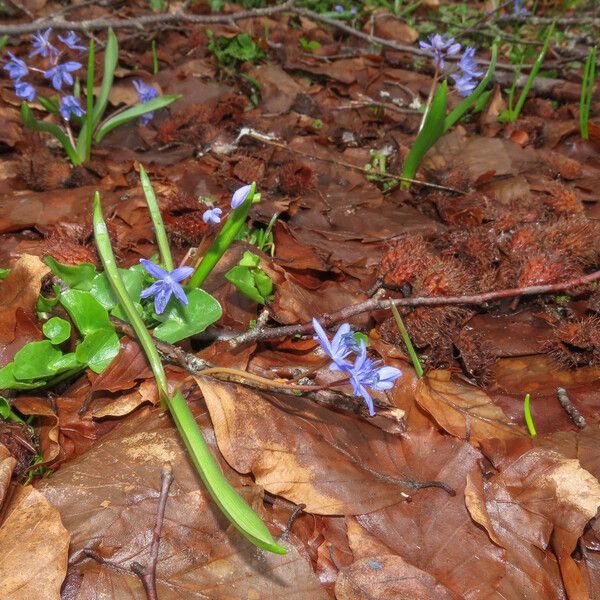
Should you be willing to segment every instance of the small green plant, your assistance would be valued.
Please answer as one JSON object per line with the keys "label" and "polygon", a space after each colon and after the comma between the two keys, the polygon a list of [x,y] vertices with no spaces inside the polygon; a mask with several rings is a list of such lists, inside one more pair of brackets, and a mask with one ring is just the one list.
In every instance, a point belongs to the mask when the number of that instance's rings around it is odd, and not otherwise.
{"label": "small green plant", "polygon": [[[90,159],[92,143],[101,141],[110,131],[135,119],[145,125],[152,117],[153,111],[163,108],[177,100],[180,96],[158,96],[156,90],[140,81],[134,81],[141,103],[104,119],[118,58],[118,42],[113,30],[108,30],[104,62],[104,72],[98,95],[94,96],[94,65],[95,55],[93,38],[89,43],[88,48],[86,84],[83,90],[78,78],[72,78],[83,66],[76,60],[59,61],[65,52],[85,52],[86,48],[80,45],[77,35],[73,32],[64,37],[59,34],[60,48],[55,46],[51,40],[52,30],[48,28],[45,32],[36,34],[33,42],[34,50],[29,57],[37,56],[42,59],[42,69],[27,65],[25,61],[9,53],[11,60],[3,66],[15,83],[15,94],[22,99],[21,114],[24,125],[30,129],[50,133],[59,141],[74,167]],[[55,90],[62,94],[63,85],[73,86],[72,93],[62,96],[38,97],[39,103],[58,120],[62,119],[62,124],[46,120],[36,120],[29,105],[37,96],[36,88],[25,78],[35,71],[41,72],[46,79],[50,80]],[[75,135],[76,128],[80,132]]]}
{"label": "small green plant", "polygon": [[260,257],[247,250],[238,264],[228,271],[225,275],[226,279],[229,281],[245,295],[260,304],[264,304],[272,299],[274,286],[271,279],[260,267]]}
{"label": "small green plant", "polygon": [[423,377],[423,369],[412,343],[410,337],[399,312],[394,303],[390,303],[391,310],[395,320],[412,362],[418,379]]}
{"label": "small green plant", "polygon": [[[421,162],[426,154],[437,141],[472,108],[478,103],[493,75],[497,59],[497,45],[492,45],[490,64],[483,78],[476,87],[469,75],[473,72],[474,66],[467,63],[466,75],[455,78],[458,87],[464,91],[472,90],[470,94],[447,115],[448,84],[446,80],[436,87],[437,67],[430,101],[423,118],[420,131],[405,161],[402,173],[402,178],[413,179]],[[464,54],[470,59],[465,62],[471,63],[473,54],[466,54],[470,49],[466,49]],[[410,187],[410,181],[403,181],[401,185],[404,189]],[[443,66],[441,51],[435,61]],[[435,36],[433,36],[432,46],[435,46]],[[439,51],[434,48],[434,53]],[[450,40],[444,43],[449,44]]]}
{"label": "small green plant", "polygon": [[531,413],[530,400],[530,394],[526,394],[524,401],[524,416],[528,431],[531,437],[536,437],[537,433],[535,427]]}
{"label": "small green plant", "polygon": [[238,34],[230,38],[222,36],[215,36],[211,30],[207,30],[208,42],[208,51],[214,55],[217,63],[218,68],[228,76],[232,77],[237,74],[240,65],[244,62],[256,63],[265,56],[265,54],[260,44],[254,41],[252,37],[246,33]]}
{"label": "small green plant", "polygon": [[321,48],[321,44],[315,40],[310,40],[304,37],[300,37],[299,42],[302,48],[306,52],[313,52]]}
{"label": "small green plant", "polygon": [[550,41],[554,32],[554,23],[549,28],[545,37],[543,46],[534,63],[524,86],[518,99],[515,104],[515,95],[523,63],[523,57],[515,73],[514,79],[508,95],[508,108],[498,116],[498,121],[503,122],[513,122],[517,120],[519,116],[536,77],[538,74],[542,65],[548,49]]}
{"label": "small green plant", "polygon": [[595,74],[597,48],[595,46],[589,49],[584,68],[584,73],[580,101],[580,132],[583,139],[589,139],[589,116],[592,99],[596,73]]}
{"label": "small green plant", "polygon": [[365,169],[367,172],[366,177],[368,181],[378,184],[385,193],[397,185],[398,181],[397,178],[389,177],[387,171],[387,159],[386,155],[379,151],[374,149],[370,150],[371,161],[365,165]]}

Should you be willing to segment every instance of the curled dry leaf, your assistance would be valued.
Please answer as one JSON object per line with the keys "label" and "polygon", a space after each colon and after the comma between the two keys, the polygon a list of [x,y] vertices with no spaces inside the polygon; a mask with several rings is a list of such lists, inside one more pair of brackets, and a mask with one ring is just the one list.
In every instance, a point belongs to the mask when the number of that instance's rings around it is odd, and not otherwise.
{"label": "curled dry leaf", "polygon": [[[366,421],[328,410],[305,398],[295,396],[260,393],[241,386],[219,382],[213,379],[198,376],[197,380],[208,407],[220,450],[229,464],[240,473],[253,473],[257,483],[273,494],[280,495],[296,504],[305,503],[307,512],[329,515],[355,515],[398,503],[418,488],[414,474],[407,463],[414,450],[411,442],[381,431]],[[446,495],[442,490],[435,490],[437,494]]]}
{"label": "curled dry leaf", "polygon": [[29,314],[33,313],[40,292],[42,279],[49,271],[48,267],[36,256],[24,254],[17,261],[6,280],[0,283],[0,341],[7,343],[13,341],[15,334],[15,327],[17,318],[16,313],[19,308]]}
{"label": "curled dry leaf", "polygon": [[0,597],[4,600],[60,600],[60,589],[66,574],[69,543],[70,536],[62,523],[58,510],[38,491],[32,487],[19,487],[12,497],[7,516],[0,529]]}
{"label": "curled dry leaf", "polygon": [[510,420],[500,408],[494,404],[491,398],[479,388],[451,380],[449,371],[433,371],[419,381],[416,391],[416,398],[419,405],[432,415],[439,425],[450,434],[477,444],[483,439],[492,438],[508,439],[516,437],[526,437],[527,435],[523,429]]}
{"label": "curled dry leaf", "polygon": [[0,444],[0,508],[1,508],[10,485],[13,472],[17,463],[16,459],[12,456],[6,447],[2,444]]}
{"label": "curled dry leaf", "polygon": [[[57,506],[72,537],[70,579],[78,587],[77,600],[96,600],[101,597],[134,600],[145,600],[146,596],[140,580],[129,570],[133,561],[145,563],[155,522],[162,463],[171,462],[174,477],[167,503],[158,561],[157,578],[158,597],[162,600],[179,600],[183,598],[210,598],[214,600],[246,600],[252,592],[255,598],[278,598],[327,600],[327,595],[312,571],[310,561],[296,546],[300,546],[293,535],[287,543],[288,555],[284,558],[256,549],[233,528],[213,503],[189,459],[172,421],[157,409],[144,409],[120,421],[119,425],[86,452],[65,465],[51,477],[40,482],[39,489]],[[226,477],[253,508],[262,514],[262,490],[250,478],[242,477],[229,468],[216,449],[208,416],[206,412],[197,418],[203,433],[220,463]],[[91,548],[112,564],[100,565],[84,558],[82,548]],[[199,402],[192,402],[192,408],[198,415]]]}
{"label": "curled dry leaf", "polygon": [[377,555],[357,560],[349,567],[340,571],[336,583],[335,590],[337,600],[377,600],[383,598],[389,598],[417,600],[453,600],[454,596],[443,586],[438,583],[435,578],[423,571],[405,562],[401,557],[394,555]]}
{"label": "curled dry leaf", "polygon": [[159,401],[156,383],[152,378],[142,382],[138,388],[128,393],[121,395],[111,403],[93,411],[93,418],[98,419],[109,417],[120,417],[130,413],[143,404],[148,403],[157,404]]}
{"label": "curled dry leaf", "polygon": [[600,485],[594,476],[582,468],[578,460],[566,458],[550,448],[528,448],[529,444],[513,440],[504,444],[499,439],[483,443],[483,450],[500,471],[485,482],[478,469],[469,474],[465,500],[472,517],[486,529],[493,540],[507,550],[524,574],[538,585],[538,597],[544,597],[556,586],[560,587],[560,581],[551,565],[553,560],[547,549],[551,544],[557,558],[566,592],[570,600],[582,600],[588,596],[582,576],[571,555],[585,526],[595,514],[600,504]]}

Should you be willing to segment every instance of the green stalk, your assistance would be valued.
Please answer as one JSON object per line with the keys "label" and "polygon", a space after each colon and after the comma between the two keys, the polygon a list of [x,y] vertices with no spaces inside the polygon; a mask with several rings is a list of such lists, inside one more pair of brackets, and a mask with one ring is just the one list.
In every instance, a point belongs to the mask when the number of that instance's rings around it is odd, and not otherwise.
{"label": "green stalk", "polygon": [[174,267],[173,261],[162,217],[153,188],[148,176],[143,166],[140,163],[140,178],[145,197],[154,227],[162,266],[168,271],[172,271]]}
{"label": "green stalk", "polygon": [[151,43],[152,56],[153,68],[153,73],[154,75],[158,74],[159,70],[159,64],[158,60],[157,51],[156,41],[154,38]]}
{"label": "green stalk", "polygon": [[530,402],[530,394],[526,394],[524,401],[524,415],[527,427],[531,437],[536,437],[537,433],[535,427],[531,413]]}
{"label": "green stalk", "polygon": [[168,392],[168,384],[160,358],[149,334],[129,295],[119,274],[102,212],[99,193],[96,192],[94,200],[94,235],[102,263],[111,286],[131,324],[148,359],[156,380],[160,399],[169,410],[192,461],[211,496],[227,518],[247,539],[260,548],[279,554],[286,554],[286,549],[276,543],[266,526],[229,483],[222,473],[203,437],[193,416],[179,389],[171,398]]}
{"label": "green stalk", "polygon": [[212,245],[191,277],[188,284],[192,287],[200,287],[227,249],[235,239],[239,231],[245,222],[252,204],[257,184],[253,182],[249,193],[244,203],[231,213]]}
{"label": "green stalk", "polygon": [[391,310],[406,347],[416,373],[418,378],[423,378],[423,370],[417,355],[412,344],[410,337],[397,308],[394,303],[390,303]]}
{"label": "green stalk", "polygon": [[93,128],[94,93],[94,60],[95,56],[94,47],[94,40],[90,38],[89,48],[87,74],[87,88],[86,92],[87,96],[87,106],[85,136],[85,156],[81,158],[84,160],[89,160],[91,156],[91,152]]}

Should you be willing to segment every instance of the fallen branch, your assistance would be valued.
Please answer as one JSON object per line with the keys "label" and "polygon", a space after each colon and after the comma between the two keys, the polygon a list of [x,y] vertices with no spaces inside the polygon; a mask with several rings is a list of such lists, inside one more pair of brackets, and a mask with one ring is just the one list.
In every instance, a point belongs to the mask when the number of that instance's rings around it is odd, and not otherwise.
{"label": "fallen branch", "polygon": [[[561,283],[507,289],[466,296],[434,297],[422,297],[387,299],[381,299],[381,294],[376,294],[373,298],[335,312],[318,316],[321,323],[326,327],[338,322],[345,321],[354,316],[365,312],[389,309],[391,304],[407,307],[426,306],[471,305],[481,305],[491,301],[507,298],[512,298],[559,292],[600,280],[600,270],[590,274]],[[236,336],[224,336],[219,339],[227,339],[232,347],[265,340],[312,333],[314,331],[312,323],[272,327],[255,328]]]}
{"label": "fallen branch", "polygon": [[557,397],[560,404],[575,425],[581,429],[585,428],[587,424],[585,418],[573,404],[564,388],[559,387],[557,390]]}
{"label": "fallen branch", "polygon": [[150,548],[150,561],[148,565],[144,566],[137,562],[133,562],[130,567],[133,572],[141,579],[148,600],[158,600],[156,585],[156,571],[160,541],[169,489],[173,481],[172,467],[170,463],[166,462],[163,466],[161,481],[161,489],[160,493],[155,527],[153,531],[152,540]]}

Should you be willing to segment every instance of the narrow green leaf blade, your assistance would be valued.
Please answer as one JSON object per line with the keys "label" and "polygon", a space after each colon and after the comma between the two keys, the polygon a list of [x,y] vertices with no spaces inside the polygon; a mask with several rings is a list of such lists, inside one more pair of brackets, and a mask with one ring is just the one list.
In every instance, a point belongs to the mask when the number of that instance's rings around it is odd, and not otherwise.
{"label": "narrow green leaf blade", "polygon": [[142,104],[138,104],[108,119],[105,123],[101,125],[96,133],[95,139],[98,143],[112,130],[120,126],[149,112],[155,111],[165,107],[182,97],[179,95],[169,95],[167,96],[159,96]]}
{"label": "narrow green leaf blade", "polygon": [[114,76],[114,72],[117,66],[118,58],[118,42],[113,30],[109,27],[107,35],[107,43],[105,52],[103,78],[98,97],[93,110],[92,129],[95,130],[98,126],[105,112],[108,101],[109,94],[112,87]]}

